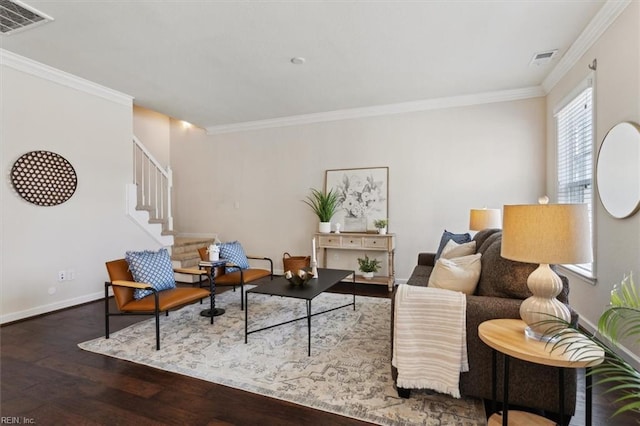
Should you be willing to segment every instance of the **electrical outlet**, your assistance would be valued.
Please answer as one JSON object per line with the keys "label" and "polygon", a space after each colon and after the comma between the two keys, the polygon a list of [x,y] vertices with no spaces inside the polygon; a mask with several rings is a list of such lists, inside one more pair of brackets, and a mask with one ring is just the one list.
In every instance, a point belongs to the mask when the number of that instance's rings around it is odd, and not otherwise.
{"label": "electrical outlet", "polygon": [[58,272],[58,281],[65,281],[67,276],[66,271],[62,270],[61,270],[59,271]]}

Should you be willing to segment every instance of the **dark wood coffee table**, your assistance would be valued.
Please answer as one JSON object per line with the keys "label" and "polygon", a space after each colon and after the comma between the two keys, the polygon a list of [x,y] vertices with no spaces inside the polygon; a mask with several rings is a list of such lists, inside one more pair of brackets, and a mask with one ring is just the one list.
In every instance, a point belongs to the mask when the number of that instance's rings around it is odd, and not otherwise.
{"label": "dark wood coffee table", "polygon": [[[301,286],[294,286],[285,278],[281,277],[260,285],[245,292],[245,344],[247,343],[249,334],[255,333],[279,326],[306,319],[308,331],[308,354],[310,357],[311,349],[311,317],[346,307],[351,305],[355,311],[355,271],[351,270],[343,270],[320,268],[318,270],[318,277],[310,280],[305,284]],[[248,331],[248,322],[249,302],[248,297],[250,293],[287,297],[306,300],[307,314],[306,316],[254,330]],[[353,302],[326,310],[320,312],[312,313],[312,308],[311,303],[313,299],[336,284],[349,277],[352,276]]]}

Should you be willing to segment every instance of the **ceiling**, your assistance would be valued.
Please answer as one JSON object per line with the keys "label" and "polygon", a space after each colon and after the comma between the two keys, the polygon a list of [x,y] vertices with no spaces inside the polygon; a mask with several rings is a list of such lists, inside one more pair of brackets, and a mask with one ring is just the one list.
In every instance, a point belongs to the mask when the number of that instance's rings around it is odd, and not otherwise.
{"label": "ceiling", "polygon": [[[577,0],[427,1],[171,1],[23,0],[28,5],[54,18],[50,23],[0,37],[1,48],[135,97],[135,104],[208,128],[288,117],[535,87],[539,87],[606,2]],[[558,48],[558,54],[547,65],[530,65],[533,54]],[[291,64],[292,57],[305,57],[305,64]]]}

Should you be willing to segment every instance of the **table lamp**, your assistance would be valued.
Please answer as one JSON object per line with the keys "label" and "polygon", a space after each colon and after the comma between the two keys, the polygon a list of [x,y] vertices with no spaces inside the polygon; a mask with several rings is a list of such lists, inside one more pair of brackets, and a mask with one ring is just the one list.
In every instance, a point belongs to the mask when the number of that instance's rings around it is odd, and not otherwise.
{"label": "table lamp", "polygon": [[550,340],[550,332],[558,325],[548,322],[556,317],[568,322],[570,321],[570,313],[567,307],[555,297],[562,291],[562,282],[559,276],[550,268],[549,264],[575,264],[592,262],[592,255],[589,220],[589,215],[586,204],[539,204],[537,205],[505,205],[502,238],[501,256],[507,259],[524,262],[541,264],[527,279],[527,286],[533,295],[524,300],[520,308],[520,316],[528,326],[526,330],[527,336],[540,340]]}
{"label": "table lamp", "polygon": [[493,228],[502,228],[501,209],[490,209],[484,208],[482,209],[470,209],[470,216],[469,229],[473,231],[479,231],[484,229]]}

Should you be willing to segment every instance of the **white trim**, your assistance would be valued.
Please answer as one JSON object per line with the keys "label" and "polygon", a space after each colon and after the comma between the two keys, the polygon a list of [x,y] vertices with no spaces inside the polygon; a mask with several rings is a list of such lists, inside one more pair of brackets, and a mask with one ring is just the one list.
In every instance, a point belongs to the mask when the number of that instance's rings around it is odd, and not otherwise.
{"label": "white trim", "polygon": [[623,345],[615,345],[608,339],[601,334],[596,332],[598,327],[578,312],[579,318],[579,325],[598,338],[603,344],[607,345],[610,349],[623,358],[637,370],[640,370],[640,357]]}
{"label": "white trim", "polygon": [[80,305],[84,303],[91,302],[102,299],[104,299],[104,292],[97,292],[49,304],[38,306],[21,311],[11,313],[0,316],[0,324],[3,324],[28,318],[43,314],[47,314],[59,310]]}
{"label": "white trim", "polygon": [[43,79],[93,95],[100,97],[113,102],[127,106],[133,106],[133,97],[71,74],[49,66],[0,48],[0,65],[7,66]]}
{"label": "white trim", "polygon": [[555,86],[575,65],[578,61],[599,38],[631,2],[631,0],[608,0],[573,43],[554,68],[543,81],[542,86],[548,94]]}
{"label": "white trim", "polygon": [[561,110],[577,97],[583,91],[590,87],[594,89],[595,94],[595,72],[590,72],[588,76],[581,81],[571,90],[564,96],[562,100],[555,105],[553,111],[553,116],[556,117],[560,110]]}
{"label": "white trim", "polygon": [[317,123],[342,120],[406,113],[491,103],[511,101],[546,96],[542,86],[533,86],[524,88],[449,97],[359,108],[346,109],[334,111],[284,117],[223,125],[206,127],[205,129],[208,135],[220,134],[255,130]]}
{"label": "white trim", "polygon": [[149,223],[149,212],[144,210],[137,210],[137,184],[126,184],[126,192],[125,196],[126,214],[131,220],[145,230],[149,236],[153,238],[158,244],[169,249],[174,243],[174,239],[173,235],[162,235],[162,225],[158,223]]}

